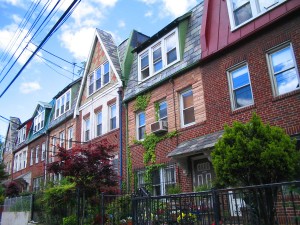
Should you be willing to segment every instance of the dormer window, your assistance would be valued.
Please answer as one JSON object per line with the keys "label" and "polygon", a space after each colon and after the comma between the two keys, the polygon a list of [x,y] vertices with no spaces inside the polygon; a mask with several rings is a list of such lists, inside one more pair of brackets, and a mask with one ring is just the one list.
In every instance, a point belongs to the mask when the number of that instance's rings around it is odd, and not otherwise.
{"label": "dormer window", "polygon": [[234,29],[245,24],[255,18],[261,15],[275,7],[280,4],[286,1],[287,0],[227,0],[227,4],[229,12],[229,16],[231,25],[231,28]]}
{"label": "dormer window", "polygon": [[139,77],[139,81],[143,81],[152,76],[156,74],[170,66],[179,61],[179,51],[178,32],[176,28],[163,37],[138,55],[138,63]]}
{"label": "dormer window", "polygon": [[22,127],[19,131],[18,129],[18,144],[23,143],[21,142],[25,141],[26,133],[26,126]]}
{"label": "dormer window", "polygon": [[37,113],[37,114],[34,119],[34,133],[38,132],[40,130],[44,127],[45,113],[44,109],[41,106],[40,108]]}
{"label": "dormer window", "polygon": [[94,92],[98,90],[104,86],[109,83],[110,79],[110,71],[109,62],[107,62],[103,64],[91,73],[88,78],[88,95],[92,95]]}
{"label": "dormer window", "polygon": [[68,90],[68,91],[56,100],[56,107],[55,114],[56,118],[62,115],[70,109],[71,99],[71,90]]}

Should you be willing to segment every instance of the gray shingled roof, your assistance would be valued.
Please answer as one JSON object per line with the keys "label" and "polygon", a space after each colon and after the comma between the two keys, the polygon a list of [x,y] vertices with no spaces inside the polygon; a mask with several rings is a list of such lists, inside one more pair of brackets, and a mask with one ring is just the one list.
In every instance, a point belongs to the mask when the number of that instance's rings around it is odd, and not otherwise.
{"label": "gray shingled roof", "polygon": [[180,144],[171,152],[166,156],[171,157],[173,157],[184,156],[193,154],[198,153],[202,150],[213,147],[215,144],[221,137],[224,132],[223,130],[217,132],[206,135],[187,141]]}
{"label": "gray shingled roof", "polygon": [[122,66],[124,59],[125,55],[125,51],[126,51],[129,39],[124,40],[118,47],[118,50],[120,62],[121,66]]}
{"label": "gray shingled roof", "polygon": [[114,42],[111,34],[108,33],[102,30],[98,29],[96,29],[97,32],[104,45],[113,64],[118,74],[117,75],[121,76],[121,68],[120,66],[118,52],[117,47]]}
{"label": "gray shingled roof", "polygon": [[161,81],[173,76],[177,72],[200,60],[201,58],[200,36],[200,32],[202,20],[203,2],[194,7],[191,11],[191,15],[189,19],[188,27],[186,37],[184,50],[183,57],[179,62],[171,66],[159,73],[145,81],[141,83],[138,83],[138,54],[134,52],[134,57],[129,79],[128,84],[125,90],[124,102],[147,90],[159,83]]}

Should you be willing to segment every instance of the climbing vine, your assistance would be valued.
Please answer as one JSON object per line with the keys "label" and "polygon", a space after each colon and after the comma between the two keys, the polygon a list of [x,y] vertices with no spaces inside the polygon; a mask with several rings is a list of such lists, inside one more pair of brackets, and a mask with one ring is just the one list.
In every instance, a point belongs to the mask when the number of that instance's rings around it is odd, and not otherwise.
{"label": "climbing vine", "polygon": [[157,102],[154,103],[155,111],[155,116],[157,122],[159,119],[159,103]]}
{"label": "climbing vine", "polygon": [[147,107],[149,103],[151,96],[151,94],[150,93],[146,94],[137,96],[135,103],[135,108],[136,112],[137,110],[141,110],[144,111]]}

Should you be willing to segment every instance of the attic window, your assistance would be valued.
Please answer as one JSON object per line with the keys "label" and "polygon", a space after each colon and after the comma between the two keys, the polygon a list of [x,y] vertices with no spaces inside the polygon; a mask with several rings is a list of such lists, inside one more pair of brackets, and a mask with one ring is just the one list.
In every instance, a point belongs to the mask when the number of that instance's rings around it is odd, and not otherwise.
{"label": "attic window", "polygon": [[88,79],[88,95],[91,95],[96,91],[100,89],[110,82],[110,69],[109,62],[106,62],[92,72],[89,76]]}
{"label": "attic window", "polygon": [[45,112],[44,110],[40,111],[40,109],[34,119],[34,130],[33,132],[35,133],[42,129],[44,126],[45,116]]}
{"label": "attic window", "polygon": [[160,72],[170,66],[179,61],[179,50],[178,31],[176,27],[175,29],[170,32],[166,35],[154,43],[138,55],[138,60],[139,82],[143,81]]}
{"label": "attic window", "polygon": [[56,100],[55,114],[55,118],[57,118],[65,113],[69,110],[70,110],[71,98],[71,89],[70,89],[61,96],[57,99]]}

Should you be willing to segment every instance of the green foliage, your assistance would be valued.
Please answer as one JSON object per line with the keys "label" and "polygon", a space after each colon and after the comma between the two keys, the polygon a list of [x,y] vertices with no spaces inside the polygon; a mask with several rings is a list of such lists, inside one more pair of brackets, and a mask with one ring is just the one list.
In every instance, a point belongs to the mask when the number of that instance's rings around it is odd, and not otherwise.
{"label": "green foliage", "polygon": [[155,102],[154,104],[155,110],[155,116],[157,122],[159,119],[159,102]]}
{"label": "green foliage", "polygon": [[[5,170],[5,166],[3,162],[1,163],[0,164],[0,182],[8,178],[8,176],[9,176]],[[1,150],[1,145],[0,148]]]}
{"label": "green foliage", "polygon": [[151,96],[152,95],[148,93],[148,94],[141,95],[137,96],[135,103],[135,110],[140,110],[144,111],[147,107],[149,103]]}
{"label": "green foliage", "polygon": [[172,195],[173,194],[177,194],[181,193],[181,189],[179,185],[176,185],[172,187],[168,187],[167,190],[167,194]]}
{"label": "green foliage", "polygon": [[210,190],[211,188],[209,185],[205,184],[203,185],[198,186],[195,188],[195,192],[199,192],[206,191]]}
{"label": "green foliage", "polygon": [[77,219],[75,215],[70,215],[72,216],[64,217],[63,220],[63,225],[77,225]]}
{"label": "green foliage", "polygon": [[127,220],[127,218],[133,216],[131,215],[132,209],[131,211],[132,206],[131,201],[131,196],[129,195],[122,195],[124,196],[119,196],[114,200],[110,203],[108,205],[105,211],[106,216],[108,219],[108,220],[107,224],[111,224],[109,225],[115,224],[119,224],[121,220]]}
{"label": "green foliage", "polygon": [[[144,177],[146,185],[147,184],[151,184],[152,182],[152,175],[155,170],[159,170],[158,169],[163,167],[165,165],[163,164],[150,164],[152,165],[147,165],[145,169],[145,173]],[[147,187],[149,190],[152,189],[152,185],[148,186],[150,187]]]}
{"label": "green foliage", "polygon": [[300,153],[296,151],[295,140],[292,140],[281,128],[263,124],[260,118],[254,113],[251,120],[245,124],[238,122],[234,122],[232,127],[225,125],[225,132],[222,137],[215,146],[215,148],[212,154],[212,161],[217,177],[218,184],[226,186],[246,185],[244,186],[279,182],[293,179],[299,170],[299,165]]}
{"label": "green foliage", "polygon": [[15,202],[10,206],[9,211],[12,212],[19,212],[30,211],[31,209],[31,196],[28,196],[24,197],[17,197],[19,198],[15,199]]}

